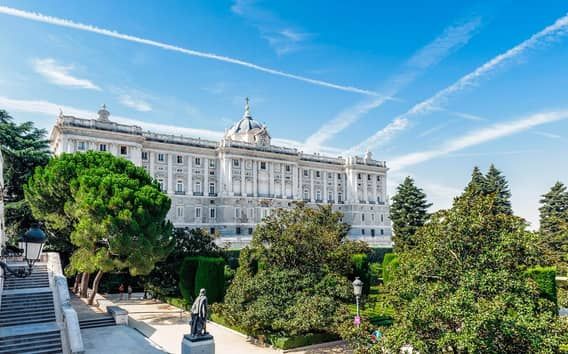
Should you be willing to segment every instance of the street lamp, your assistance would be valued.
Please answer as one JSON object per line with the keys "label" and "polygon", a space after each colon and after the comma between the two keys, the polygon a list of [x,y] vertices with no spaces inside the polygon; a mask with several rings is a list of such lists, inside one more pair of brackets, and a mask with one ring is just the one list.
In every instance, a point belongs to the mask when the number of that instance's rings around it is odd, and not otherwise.
{"label": "street lamp", "polygon": [[[23,268],[13,269],[8,266],[4,261],[0,261],[0,266],[4,271],[6,273],[19,278],[24,278],[30,275],[32,272],[33,265],[39,260],[45,242],[47,237],[37,224],[33,224],[30,228],[20,239],[18,243],[20,250],[22,253],[23,259],[28,265],[27,269]],[[5,254],[1,255],[5,257]]]}
{"label": "street lamp", "polygon": [[363,282],[358,278],[360,277],[356,277],[352,284],[353,286],[353,292],[356,298],[357,311],[356,320],[356,322],[357,326],[360,322],[359,301],[359,300],[362,294],[363,286]]}

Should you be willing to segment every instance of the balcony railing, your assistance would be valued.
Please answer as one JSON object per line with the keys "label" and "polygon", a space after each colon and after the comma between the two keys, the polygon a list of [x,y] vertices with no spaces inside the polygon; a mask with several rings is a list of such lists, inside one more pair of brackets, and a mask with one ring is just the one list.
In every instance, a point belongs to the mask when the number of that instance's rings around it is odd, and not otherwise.
{"label": "balcony railing", "polygon": [[203,196],[203,192],[193,192],[193,196]]}
{"label": "balcony railing", "polygon": [[213,197],[217,197],[217,193],[211,192],[207,194],[209,195],[207,196]]}
{"label": "balcony railing", "polygon": [[180,190],[173,192],[177,195],[184,195],[186,194],[185,191],[178,191]]}

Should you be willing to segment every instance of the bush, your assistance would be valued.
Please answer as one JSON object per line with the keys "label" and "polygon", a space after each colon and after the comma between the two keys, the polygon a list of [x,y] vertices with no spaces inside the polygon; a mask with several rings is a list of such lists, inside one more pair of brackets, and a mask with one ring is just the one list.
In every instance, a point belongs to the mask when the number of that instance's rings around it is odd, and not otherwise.
{"label": "bush", "polygon": [[322,343],[338,340],[339,338],[338,334],[324,333],[319,333],[313,334],[308,334],[289,337],[285,337],[274,335],[269,335],[268,338],[270,344],[277,348],[284,350],[307,346]]}
{"label": "bush", "polygon": [[179,273],[179,287],[182,297],[188,302],[192,302],[195,297],[194,291],[195,287],[195,281],[198,265],[198,257],[186,257],[183,261]]}
{"label": "bush", "polygon": [[391,247],[373,247],[372,249],[371,247],[371,252],[369,260],[370,263],[382,263],[385,255],[393,252],[393,248]]}
{"label": "bush", "polygon": [[556,272],[556,267],[543,267],[537,266],[527,270],[527,274],[531,279],[535,281],[539,288],[542,297],[553,302],[556,309],[557,301]]}
{"label": "bush", "polygon": [[350,278],[354,279],[358,276],[363,283],[363,293],[368,295],[371,285],[371,274],[369,266],[369,258],[367,254],[361,253],[351,255],[351,261],[353,265],[353,273]]}
{"label": "bush", "polygon": [[239,258],[241,250],[239,249],[228,249],[223,252],[228,264],[231,269],[237,269],[239,265]]}
{"label": "bush", "polygon": [[393,278],[393,274],[394,270],[398,267],[398,257],[396,254],[392,253],[387,253],[384,258],[383,261],[382,265],[383,273],[383,281],[384,283],[388,283]]}
{"label": "bush", "polygon": [[171,305],[185,310],[189,310],[191,305],[183,298],[173,297],[165,297],[164,299],[166,303],[170,304]]}
{"label": "bush", "polygon": [[195,277],[194,296],[197,297],[201,288],[206,289],[208,301],[210,303],[220,302],[223,300],[225,287],[225,279],[224,272],[225,260],[219,257],[215,258],[207,257],[198,257],[198,265]]}
{"label": "bush", "polygon": [[370,263],[369,267],[370,271],[371,278],[370,280],[371,286],[374,286],[379,284],[379,279],[382,278],[382,267],[380,263]]}

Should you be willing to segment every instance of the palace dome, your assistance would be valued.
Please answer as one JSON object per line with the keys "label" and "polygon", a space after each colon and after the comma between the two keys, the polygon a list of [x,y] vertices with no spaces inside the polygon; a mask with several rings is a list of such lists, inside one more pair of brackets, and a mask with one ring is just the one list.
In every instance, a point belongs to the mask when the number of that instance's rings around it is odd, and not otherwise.
{"label": "palace dome", "polygon": [[226,133],[224,138],[228,140],[240,141],[260,145],[270,145],[270,136],[267,127],[263,124],[253,119],[250,112],[249,99],[246,97],[245,109],[243,117],[230,128]]}

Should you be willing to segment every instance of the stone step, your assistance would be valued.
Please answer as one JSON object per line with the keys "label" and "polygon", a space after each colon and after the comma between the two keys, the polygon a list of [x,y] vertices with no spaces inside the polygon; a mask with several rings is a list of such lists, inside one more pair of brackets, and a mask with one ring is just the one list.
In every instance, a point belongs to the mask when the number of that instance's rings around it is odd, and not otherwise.
{"label": "stone step", "polygon": [[7,340],[0,339],[0,353],[25,353],[48,350],[49,351],[56,351],[61,349],[61,338],[59,332],[52,332],[50,333],[42,333],[35,335],[28,335],[15,337],[11,337],[11,339]]}
{"label": "stone step", "polygon": [[115,319],[112,317],[102,317],[104,318],[88,319],[87,319],[79,321],[79,324],[81,329],[92,328],[100,327],[115,326],[116,324]]}
{"label": "stone step", "polygon": [[51,322],[56,321],[55,312],[50,314],[46,314],[38,315],[31,317],[20,318],[0,319],[0,327],[4,327],[17,325],[37,323]]}
{"label": "stone step", "polygon": [[33,309],[32,310],[17,312],[12,312],[8,313],[2,312],[0,314],[0,321],[6,320],[10,320],[14,318],[18,318],[34,316],[38,316],[48,314],[54,314],[55,312],[53,308],[53,307],[49,308]]}

